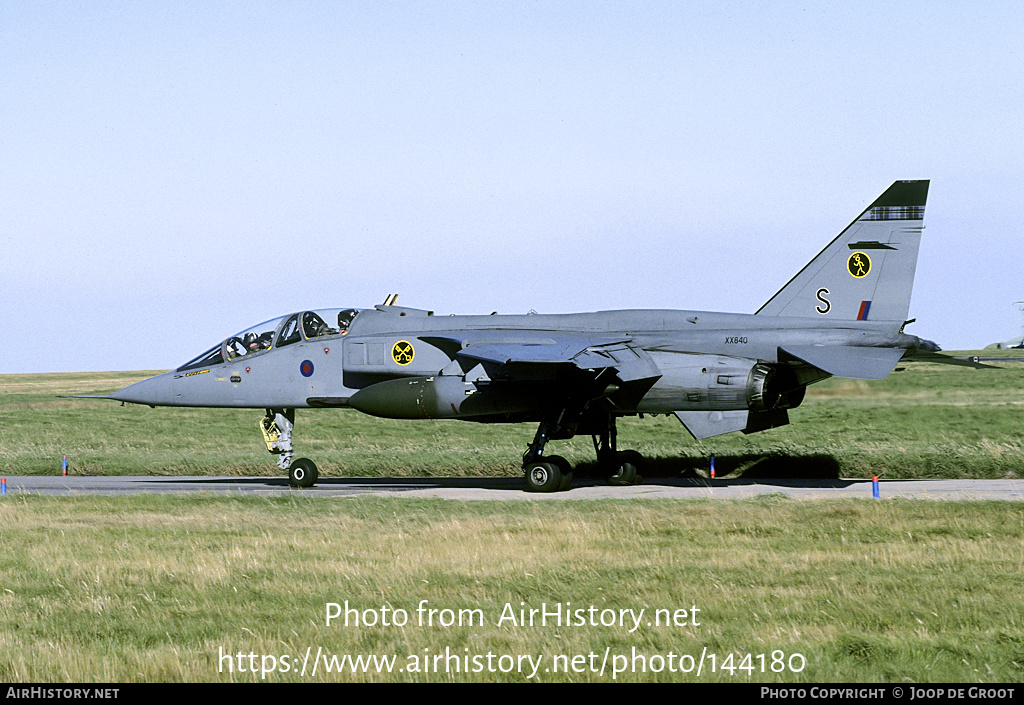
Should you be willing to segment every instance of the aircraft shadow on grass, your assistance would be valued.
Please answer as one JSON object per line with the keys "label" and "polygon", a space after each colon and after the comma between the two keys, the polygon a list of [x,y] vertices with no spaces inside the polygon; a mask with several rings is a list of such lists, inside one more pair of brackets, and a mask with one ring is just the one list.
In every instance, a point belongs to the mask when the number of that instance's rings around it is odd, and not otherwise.
{"label": "aircraft shadow on grass", "polygon": [[[820,481],[836,481],[836,486],[845,486],[849,481],[840,481],[840,465],[834,456],[827,454],[796,455],[780,454],[765,456],[751,453],[715,456],[716,479],[733,483],[771,484],[775,480],[787,486],[800,486],[803,479],[810,486],[820,486]],[[522,479],[515,477],[321,477],[317,485],[335,489],[349,487],[353,489],[374,487],[396,491],[409,491],[436,488],[486,489],[519,492],[523,490]],[[642,472],[645,485],[669,485],[690,484],[694,481],[705,482],[709,480],[709,458],[652,458],[645,460]],[[203,478],[176,478],[179,483],[211,486],[234,485],[249,487],[289,487],[288,478],[272,477]],[[576,471],[581,484],[603,484],[601,477],[602,467],[597,463],[582,463]]]}
{"label": "aircraft shadow on grass", "polygon": [[[786,480],[788,485],[793,480],[839,480],[841,476],[840,465],[834,456],[829,454],[807,454],[793,455],[787,454],[759,455],[755,453],[715,455],[715,480],[744,481]],[[710,457],[678,457],[674,458],[646,458],[640,471],[645,484],[662,484],[675,480],[710,480]],[[582,463],[577,468],[577,478],[601,478],[602,467],[597,463]]]}

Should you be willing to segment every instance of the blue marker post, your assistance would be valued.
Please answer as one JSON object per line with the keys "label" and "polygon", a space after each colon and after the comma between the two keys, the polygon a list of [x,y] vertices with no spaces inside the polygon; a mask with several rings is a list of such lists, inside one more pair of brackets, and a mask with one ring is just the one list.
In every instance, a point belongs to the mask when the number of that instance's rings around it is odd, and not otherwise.
{"label": "blue marker post", "polygon": [[7,487],[6,478],[0,478],[0,495],[6,496],[7,492]]}
{"label": "blue marker post", "polygon": [[872,495],[874,499],[879,499],[879,481],[878,476],[873,476],[872,485]]}
{"label": "blue marker post", "polygon": [[67,476],[68,464],[68,460],[66,455],[64,455],[62,461],[62,476]]}
{"label": "blue marker post", "polygon": [[710,479],[715,479],[715,457],[712,455],[710,458]]}

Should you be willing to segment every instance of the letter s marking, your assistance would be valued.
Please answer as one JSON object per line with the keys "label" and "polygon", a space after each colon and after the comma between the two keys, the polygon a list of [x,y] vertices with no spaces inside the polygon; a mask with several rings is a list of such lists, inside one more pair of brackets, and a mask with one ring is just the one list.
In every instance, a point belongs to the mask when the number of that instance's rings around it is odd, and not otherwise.
{"label": "letter s marking", "polygon": [[831,309],[831,304],[825,297],[825,295],[831,294],[827,288],[819,288],[816,293],[816,299],[824,306],[816,306],[815,309],[818,313],[823,315],[828,313]]}

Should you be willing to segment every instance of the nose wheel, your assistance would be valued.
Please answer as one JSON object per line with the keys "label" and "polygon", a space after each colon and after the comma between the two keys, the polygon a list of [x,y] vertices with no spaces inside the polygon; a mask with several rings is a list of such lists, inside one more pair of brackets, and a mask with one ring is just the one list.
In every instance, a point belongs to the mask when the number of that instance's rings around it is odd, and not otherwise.
{"label": "nose wheel", "polygon": [[283,470],[287,471],[290,485],[299,488],[308,488],[315,484],[319,476],[316,464],[308,458],[293,458],[292,430],[294,426],[295,409],[267,409],[265,417],[260,422],[260,429],[269,452],[278,455],[277,465]]}
{"label": "nose wheel", "polygon": [[318,478],[318,468],[312,460],[305,458],[300,458],[292,461],[288,470],[289,482],[292,486],[300,488],[307,488],[313,486],[316,482]]}

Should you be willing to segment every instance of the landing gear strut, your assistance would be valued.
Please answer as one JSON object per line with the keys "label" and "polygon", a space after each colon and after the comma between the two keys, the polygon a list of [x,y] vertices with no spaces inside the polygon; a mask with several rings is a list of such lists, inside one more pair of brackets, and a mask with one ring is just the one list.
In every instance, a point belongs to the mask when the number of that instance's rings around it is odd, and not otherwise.
{"label": "landing gear strut", "polygon": [[[559,416],[541,421],[534,439],[523,456],[523,470],[525,475],[527,492],[551,492],[569,490],[573,480],[573,469],[566,459],[558,455],[543,456],[544,447],[549,440],[570,438],[575,435],[577,424],[563,423],[567,413],[563,411]],[[583,425],[598,431],[593,436],[595,450],[605,478],[609,485],[626,485],[639,484],[643,480],[638,471],[643,459],[642,454],[632,450],[617,451],[616,416],[610,412],[593,418],[584,419]]]}
{"label": "landing gear strut", "polygon": [[260,421],[260,427],[269,452],[279,455],[277,466],[288,472],[289,482],[294,487],[305,488],[313,486],[318,478],[318,471],[314,462],[306,458],[293,459],[292,430],[294,426],[295,409],[267,409],[265,417]]}
{"label": "landing gear strut", "polygon": [[560,456],[543,456],[544,446],[552,437],[571,437],[571,433],[567,436],[556,420],[546,420],[541,422],[534,439],[523,456],[523,469],[526,479],[527,491],[536,492],[568,491],[573,479],[573,470],[568,461]]}
{"label": "landing gear strut", "polygon": [[607,483],[614,486],[622,486],[636,484],[640,484],[643,480],[638,471],[643,461],[643,456],[635,450],[617,451],[617,440],[616,419],[614,415],[608,413],[606,422],[600,433],[592,436],[596,453]]}

